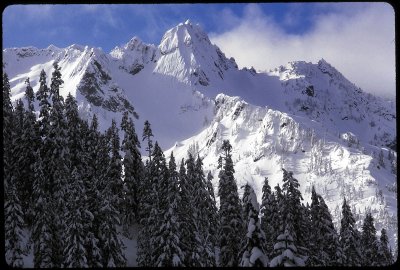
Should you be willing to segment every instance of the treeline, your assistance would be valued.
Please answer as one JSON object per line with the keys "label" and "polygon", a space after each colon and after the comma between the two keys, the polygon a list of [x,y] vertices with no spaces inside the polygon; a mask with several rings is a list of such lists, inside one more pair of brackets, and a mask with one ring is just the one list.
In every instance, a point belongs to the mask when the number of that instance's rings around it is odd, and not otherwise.
{"label": "treeline", "polygon": [[[80,119],[76,99],[71,94],[65,99],[58,93],[62,83],[60,69],[55,62],[49,88],[45,71],[40,72],[40,88],[35,96],[28,78],[26,82],[25,103],[19,99],[13,107],[10,97],[10,86],[7,75],[3,74],[3,142],[5,222],[5,247],[7,264],[17,267],[23,266],[23,256],[26,251],[22,244],[23,230],[29,229],[33,249],[34,267],[126,267],[126,254],[119,234],[134,224],[139,224],[137,263],[141,266],[376,266],[392,264],[393,260],[385,228],[378,241],[371,213],[366,215],[361,233],[355,227],[355,220],[345,199],[343,203],[340,233],[336,232],[329,210],[322,197],[312,189],[311,205],[304,205],[298,182],[291,173],[283,169],[283,188],[278,185],[272,190],[266,177],[263,187],[262,203],[258,204],[255,193],[250,185],[245,185],[243,197],[239,199],[229,141],[224,141],[218,163],[219,177],[218,193],[220,205],[218,210],[211,180],[211,173],[205,174],[201,158],[190,155],[177,164],[172,152],[168,161],[158,143],[154,142],[150,122],[145,122],[141,140],[136,133],[133,120],[125,111],[120,126],[124,136],[120,143],[119,128],[114,120],[105,132],[99,132],[96,114],[90,122]],[[148,155],[145,165],[140,152],[142,142]],[[35,115],[35,98],[39,104],[39,115]],[[119,154],[124,151],[124,158]]]}

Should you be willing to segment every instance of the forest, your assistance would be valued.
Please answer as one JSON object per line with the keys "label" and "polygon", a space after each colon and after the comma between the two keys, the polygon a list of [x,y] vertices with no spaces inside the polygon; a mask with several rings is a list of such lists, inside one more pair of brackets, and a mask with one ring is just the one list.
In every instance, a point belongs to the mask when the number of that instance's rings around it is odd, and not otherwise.
{"label": "forest", "polygon": [[[127,267],[125,247],[119,236],[136,223],[139,229],[137,245],[137,266],[179,266],[211,267],[220,266],[257,266],[266,267],[289,266],[385,266],[393,263],[393,257],[386,230],[382,229],[378,238],[371,212],[365,215],[361,232],[356,227],[349,203],[343,199],[340,229],[334,227],[331,214],[323,198],[312,187],[311,204],[304,204],[298,182],[292,172],[282,169],[282,184],[271,188],[266,177],[264,181],[261,205],[257,201],[254,189],[248,184],[243,187],[243,197],[239,197],[232,154],[232,147],[227,139],[223,141],[218,166],[218,193],[214,194],[212,173],[204,171],[201,157],[189,153],[186,159],[176,161],[172,152],[167,158],[154,138],[150,123],[145,121],[141,139],[136,132],[133,118],[125,111],[119,127],[113,119],[110,127],[103,132],[99,131],[97,116],[87,121],[80,117],[76,100],[70,93],[65,99],[58,93],[63,83],[59,66],[55,61],[49,88],[44,70],[40,74],[40,87],[35,95],[27,77],[24,100],[11,101],[11,91],[7,74],[3,74],[3,150],[5,254],[7,265],[24,268],[22,256],[29,250],[22,245],[22,230],[31,230],[30,242],[34,258],[34,267],[44,268],[63,267]],[[140,148],[144,146],[145,158],[141,153]],[[37,101],[39,108],[34,108]]]}

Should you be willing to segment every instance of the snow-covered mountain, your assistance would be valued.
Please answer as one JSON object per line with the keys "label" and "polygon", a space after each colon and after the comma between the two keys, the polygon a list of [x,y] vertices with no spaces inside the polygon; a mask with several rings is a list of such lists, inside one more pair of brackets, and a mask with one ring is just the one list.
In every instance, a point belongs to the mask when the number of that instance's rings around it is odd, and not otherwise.
{"label": "snow-covered mountain", "polygon": [[[132,38],[127,44],[115,47],[109,54],[100,49],[77,45],[61,48],[51,45],[46,49],[28,48],[8,48],[3,50],[3,68],[9,75],[13,101],[23,97],[25,89],[24,81],[29,76],[33,89],[37,91],[40,71],[44,69],[50,82],[53,62],[58,60],[64,82],[61,94],[65,96],[70,92],[76,97],[83,117],[90,118],[94,113],[98,114],[101,129],[109,128],[112,117],[119,122],[125,110],[138,117],[135,128],[140,136],[144,120],[150,120],[155,137],[166,152],[174,151],[177,161],[186,156],[188,151],[203,157],[205,169],[214,173],[214,185],[217,190],[218,177],[216,166],[223,139],[229,139],[232,145],[237,180],[239,187],[249,181],[261,201],[261,188],[264,177],[269,177],[272,188],[282,180],[282,168],[293,171],[300,184],[305,200],[309,201],[312,184],[326,200],[337,225],[340,220],[341,206],[344,196],[349,200],[359,224],[364,217],[364,213],[371,210],[375,218],[377,230],[383,227],[387,228],[392,247],[397,239],[397,187],[394,161],[388,159],[389,150],[393,151],[397,161],[395,103],[366,93],[345,78],[342,74],[323,59],[317,63],[293,62],[266,72],[257,72],[252,68],[239,69],[233,58],[228,59],[219,48],[211,43],[207,35],[199,26],[187,21],[167,31],[158,46],[144,43],[137,37]],[[383,161],[378,157],[382,151]]]}

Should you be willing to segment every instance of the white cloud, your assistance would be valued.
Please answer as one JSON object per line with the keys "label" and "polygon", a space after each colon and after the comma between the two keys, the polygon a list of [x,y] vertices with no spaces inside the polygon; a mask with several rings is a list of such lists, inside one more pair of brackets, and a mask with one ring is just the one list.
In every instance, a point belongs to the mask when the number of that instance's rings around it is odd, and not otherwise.
{"label": "white cloud", "polygon": [[[315,62],[323,58],[334,66],[347,78],[366,91],[384,97],[395,98],[395,42],[394,9],[386,3],[374,3],[357,5],[344,3],[332,5],[332,12],[326,12],[327,6],[321,6],[324,12],[316,12],[310,15],[313,25],[309,31],[300,35],[289,34],[270,17],[266,16],[257,4],[250,4],[245,8],[243,16],[235,27],[221,34],[210,33],[210,39],[224,51],[229,57],[233,56],[240,67],[252,66],[260,70],[266,70],[285,64],[290,61],[301,60]],[[232,14],[226,11],[229,21],[236,21]]]}

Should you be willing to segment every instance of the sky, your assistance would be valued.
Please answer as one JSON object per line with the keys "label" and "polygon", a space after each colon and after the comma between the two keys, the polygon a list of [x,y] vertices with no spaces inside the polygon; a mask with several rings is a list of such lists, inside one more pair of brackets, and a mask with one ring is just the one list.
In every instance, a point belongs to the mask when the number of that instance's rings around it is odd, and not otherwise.
{"label": "sky", "polygon": [[2,14],[3,48],[29,46],[45,48],[52,44],[61,48],[74,44],[87,45],[101,48],[108,53],[116,46],[122,46],[135,35],[147,43],[158,45],[167,30],[188,19],[194,23],[198,23],[209,36],[212,43],[216,44],[229,57],[234,57],[240,68],[253,66],[256,70],[265,71],[285,64],[290,61],[300,60],[315,63],[322,58],[339,70],[343,75],[367,92],[386,98],[394,99],[395,95],[395,21],[393,8],[388,3],[363,3],[268,3],[226,4],[161,4],[101,5],[97,4],[83,5],[14,5],[6,7]]}

